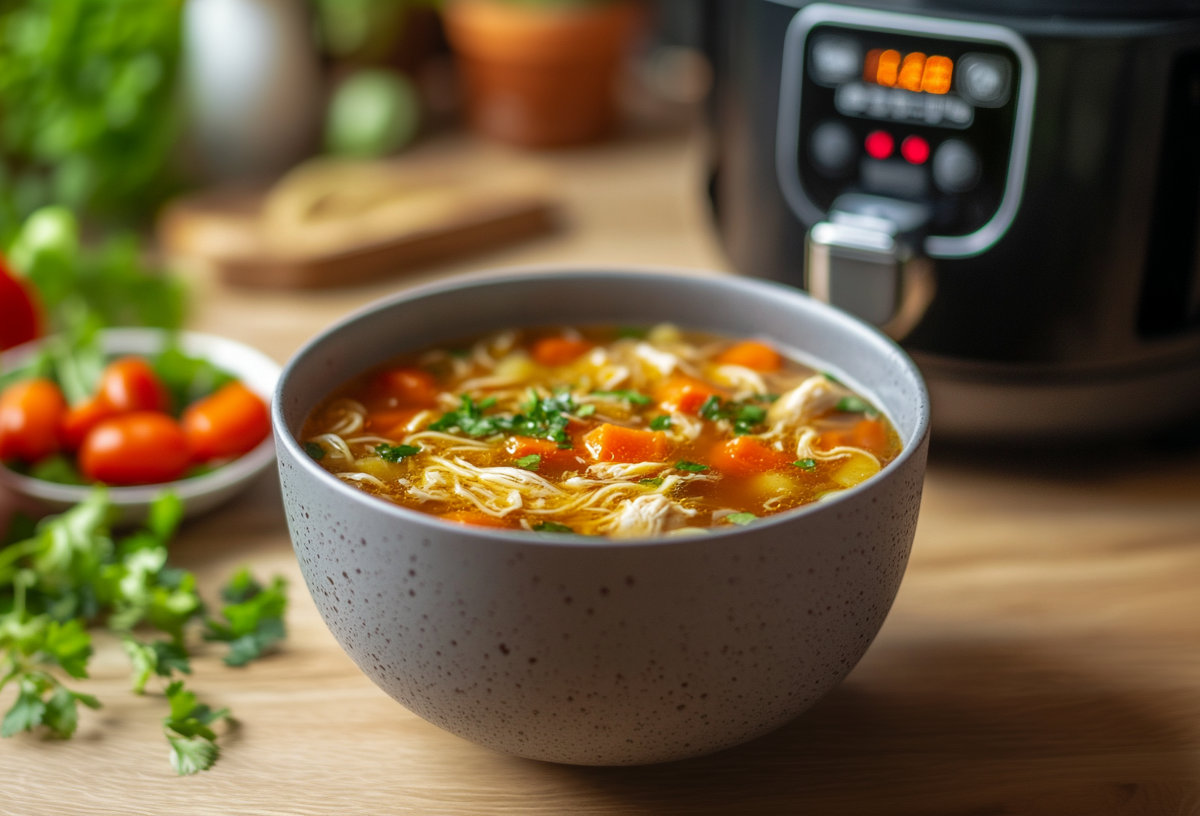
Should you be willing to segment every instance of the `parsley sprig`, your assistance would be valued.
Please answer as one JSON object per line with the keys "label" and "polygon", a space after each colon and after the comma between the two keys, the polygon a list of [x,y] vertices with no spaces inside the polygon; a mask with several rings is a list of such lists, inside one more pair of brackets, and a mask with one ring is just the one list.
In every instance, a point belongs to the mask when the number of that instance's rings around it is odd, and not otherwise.
{"label": "parsley sprig", "polygon": [[[69,738],[77,728],[80,706],[100,708],[100,700],[68,687],[68,679],[85,679],[92,648],[88,625],[101,621],[119,637],[132,667],[131,683],[134,693],[143,694],[151,678],[162,678],[170,713],[163,721],[172,765],[180,775],[208,769],[219,756],[213,724],[230,716],[228,710],[214,711],[199,701],[179,676],[192,673],[186,635],[190,626],[207,619],[194,574],[167,565],[167,545],[182,518],[182,502],[172,494],[163,494],[152,505],[144,528],[117,540],[108,531],[112,508],[105,490],[97,488],[83,502],[60,515],[47,518],[34,528],[27,522],[13,523],[6,541],[0,543],[0,690],[11,683],[17,687],[16,699],[0,721],[0,737],[40,729],[57,738]],[[224,621],[208,620],[209,630],[254,636],[254,650],[233,638],[227,664],[240,666],[283,637],[282,616],[286,603],[280,578],[264,591],[243,571],[223,590],[227,601],[237,596],[223,611]],[[147,630],[157,630],[161,637],[145,638]]]}
{"label": "parsley sprig", "polygon": [[378,456],[385,461],[391,463],[397,463],[408,457],[417,454],[422,449],[418,446],[403,444],[394,446],[383,442],[375,447],[375,451]]}
{"label": "parsley sprig", "polygon": [[727,401],[716,395],[711,395],[705,400],[699,411],[700,416],[711,421],[728,420],[733,421],[733,431],[736,436],[745,435],[754,433],[756,427],[766,421],[767,411],[761,406],[752,404],[747,402]]}

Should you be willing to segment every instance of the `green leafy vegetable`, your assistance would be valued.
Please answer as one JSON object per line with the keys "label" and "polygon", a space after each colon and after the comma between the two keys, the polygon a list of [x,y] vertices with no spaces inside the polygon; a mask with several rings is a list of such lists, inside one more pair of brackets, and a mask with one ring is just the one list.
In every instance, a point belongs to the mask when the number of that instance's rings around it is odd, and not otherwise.
{"label": "green leafy vegetable", "polygon": [[666,431],[672,429],[672,422],[669,415],[660,415],[652,419],[649,424],[650,429],[654,431]]}
{"label": "green leafy vegetable", "polygon": [[805,470],[813,470],[816,466],[816,461],[811,458],[806,458],[792,462],[793,465]]}
{"label": "green leafy vegetable", "polygon": [[646,405],[652,402],[651,397],[634,390],[622,390],[600,391],[599,390],[590,392],[595,396],[625,400],[635,405]]}
{"label": "green leafy vegetable", "polygon": [[204,639],[228,643],[231,649],[223,660],[228,666],[240,667],[261,656],[286,637],[286,632],[283,617],[287,603],[285,591],[286,582],[277,576],[269,587],[263,588],[246,569],[241,569],[222,590],[222,597],[227,603],[222,609],[223,621],[213,618],[206,619]]}
{"label": "green leafy vegetable", "polygon": [[596,406],[590,403],[579,406],[575,413],[580,417],[587,417],[593,415],[596,410]]}
{"label": "green leafy vegetable", "polygon": [[420,452],[421,448],[417,446],[402,444],[403,445],[393,446],[385,443],[376,446],[375,451],[380,458],[387,462],[396,463],[401,461],[405,458],[416,454]]}
{"label": "green leafy vegetable", "polygon": [[874,410],[872,406],[864,400],[856,396],[847,396],[840,399],[836,405],[836,409],[841,412],[854,413],[862,413]]}
{"label": "green leafy vegetable", "polygon": [[146,266],[137,236],[121,235],[110,237],[96,249],[84,248],[79,245],[74,214],[62,207],[51,207],[34,212],[23,224],[11,248],[10,257],[13,266],[35,286],[52,331],[85,337],[95,329],[112,326],[144,326],[175,330],[181,325],[184,311],[184,289],[179,279]]}
{"label": "green leafy vegetable", "polygon": [[731,523],[740,526],[747,526],[758,518],[755,514],[747,512],[739,512],[727,515],[725,519]]}
{"label": "green leafy vegetable", "polygon": [[322,446],[317,442],[309,441],[304,444],[304,450],[313,460],[320,461],[325,457],[326,452]]}
{"label": "green leafy vegetable", "polygon": [[679,470],[700,473],[710,469],[708,466],[687,460],[681,460],[676,463],[674,467]]}
{"label": "green leafy vegetable", "polygon": [[765,421],[767,413],[763,407],[744,402],[730,401],[726,402],[716,395],[710,395],[701,406],[699,413],[702,418],[712,421],[727,420],[732,421],[734,434],[738,436],[753,433],[756,427]]}
{"label": "green leafy vegetable", "polygon": [[170,763],[179,775],[191,775],[210,768],[219,756],[219,749],[216,743],[216,734],[210,725],[231,715],[228,709],[214,711],[208,706],[199,702],[194,694],[184,688],[182,681],[171,682],[165,692],[170,708],[170,714],[163,719],[164,732],[170,747]]}
{"label": "green leafy vegetable", "polygon": [[[170,157],[177,147],[180,108],[176,94],[182,27],[182,3],[177,0],[124,0],[116,4],[103,0],[33,0],[0,5],[0,38],[4,43],[4,59],[0,69],[0,118],[5,123],[0,138],[6,174],[0,209],[17,217],[51,201],[86,209],[105,218],[147,216],[174,186],[168,169]],[[0,238],[6,232],[0,217]]]}
{"label": "green leafy vegetable", "polygon": [[[63,678],[85,678],[92,649],[86,622],[101,621],[119,637],[132,668],[131,683],[134,693],[142,693],[152,678],[163,678],[172,712],[163,723],[173,765],[179,773],[192,773],[209,768],[218,755],[212,724],[228,715],[200,704],[175,676],[191,673],[185,629],[202,618],[204,610],[193,574],[167,566],[167,544],[182,520],[183,504],[174,494],[164,493],[152,504],[144,528],[114,540],[108,526],[113,511],[104,488],[97,488],[80,504],[59,515],[46,518],[32,530],[26,521],[12,527],[0,551],[0,689],[14,683],[17,697],[0,722],[0,736],[38,729],[60,738],[70,738],[78,724],[78,705],[99,708],[99,700],[68,688]],[[243,661],[259,654],[282,637],[283,581],[279,579],[266,591],[241,572],[226,590],[225,621],[209,628],[234,635],[231,651]],[[166,637],[145,641],[140,634],[155,629]],[[253,643],[238,642],[247,635]]]}
{"label": "green leafy vegetable", "polygon": [[515,464],[520,468],[531,471],[538,471],[541,463],[541,456],[538,454],[531,454],[515,460]]}
{"label": "green leafy vegetable", "polygon": [[840,385],[844,385],[837,377],[832,374],[828,372],[822,371],[821,373],[824,378],[828,381],[835,384]]}
{"label": "green leafy vegetable", "polygon": [[661,477],[657,477],[653,478],[640,479],[639,484],[656,487],[661,487],[665,480]]}
{"label": "green leafy vegetable", "polygon": [[41,460],[28,469],[28,475],[39,480],[68,485],[83,485],[88,484],[79,471],[69,459],[59,453]]}
{"label": "green leafy vegetable", "polygon": [[533,525],[533,530],[537,532],[562,533],[574,533],[574,530],[568,526],[555,522],[547,521],[538,523]]}
{"label": "green leafy vegetable", "polygon": [[207,360],[189,356],[176,346],[170,346],[154,358],[152,367],[170,395],[173,413],[180,414],[186,406],[213,393],[225,385],[236,380],[234,376],[222,370]]}

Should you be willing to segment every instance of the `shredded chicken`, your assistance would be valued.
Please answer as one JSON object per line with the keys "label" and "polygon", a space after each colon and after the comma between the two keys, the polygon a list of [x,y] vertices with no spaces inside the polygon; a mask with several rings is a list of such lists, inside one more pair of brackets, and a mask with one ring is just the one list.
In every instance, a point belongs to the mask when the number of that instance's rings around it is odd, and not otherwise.
{"label": "shredded chicken", "polygon": [[618,511],[600,525],[601,531],[616,538],[624,538],[652,536],[683,526],[687,519],[697,515],[697,511],[688,509],[658,493],[640,496],[624,504]]}

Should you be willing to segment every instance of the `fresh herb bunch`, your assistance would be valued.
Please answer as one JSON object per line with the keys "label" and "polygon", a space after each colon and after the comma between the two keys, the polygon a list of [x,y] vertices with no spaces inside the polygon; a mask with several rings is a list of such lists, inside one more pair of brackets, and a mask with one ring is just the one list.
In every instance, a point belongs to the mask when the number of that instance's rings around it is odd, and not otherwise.
{"label": "fresh herb bunch", "polygon": [[143,326],[173,330],[181,327],[184,315],[185,291],[180,280],[144,263],[140,244],[133,235],[115,235],[97,249],[84,248],[80,242],[79,225],[74,214],[66,208],[54,206],[40,209],[28,217],[8,249],[8,260],[34,287],[48,320],[49,331],[83,337],[98,329],[113,326]]}
{"label": "fresh herb bunch", "polygon": [[[204,623],[206,639],[230,643],[227,664],[240,666],[261,654],[284,637],[283,616],[286,606],[283,580],[278,578],[265,590],[243,570],[223,591],[222,620],[207,616],[192,573],[167,566],[167,544],[182,518],[182,502],[167,492],[153,502],[145,528],[116,540],[108,529],[112,508],[105,490],[97,487],[81,504],[34,527],[17,520],[0,548],[0,689],[15,684],[17,697],[0,722],[0,737],[41,728],[55,738],[70,738],[78,725],[78,705],[100,708],[98,699],[71,689],[61,677],[84,679],[92,649],[88,625],[102,623],[119,637],[132,665],[132,691],[141,695],[152,677],[162,678],[170,712],[163,722],[172,766],[180,775],[208,769],[219,757],[213,724],[230,716],[227,710],[214,711],[198,701],[177,676],[192,673],[186,634],[192,624]],[[163,636],[151,640],[146,635],[155,630]]]}
{"label": "fresh herb bunch", "polygon": [[430,430],[441,431],[457,429],[467,436],[478,438],[504,433],[549,440],[557,443],[559,448],[568,449],[573,447],[567,432],[570,414],[577,409],[569,393],[562,391],[543,397],[531,390],[523,413],[512,415],[497,414],[485,416],[483,412],[495,405],[495,399],[489,397],[476,404],[469,395],[462,394],[459,409],[444,414],[429,426]]}
{"label": "fresh herb bunch", "polygon": [[0,41],[4,41],[4,58],[0,62],[0,204],[0,237],[5,243],[25,215],[44,204],[59,203],[108,218],[148,216],[172,186],[167,169],[179,127],[176,87],[182,24],[182,0],[21,0],[0,2]]}

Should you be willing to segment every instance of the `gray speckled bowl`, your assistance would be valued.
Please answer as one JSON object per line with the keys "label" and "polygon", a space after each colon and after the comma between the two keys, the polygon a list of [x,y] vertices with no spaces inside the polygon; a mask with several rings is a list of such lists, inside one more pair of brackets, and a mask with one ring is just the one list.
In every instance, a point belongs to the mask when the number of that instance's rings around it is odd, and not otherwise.
{"label": "gray speckled bowl", "polygon": [[[307,585],[327,625],[360,668],[389,695],[425,719],[476,743],[526,757],[577,764],[620,765],[658,762],[700,755],[750,740],[791,720],[841,681],[858,662],[884,621],[904,573],[917,521],[927,449],[928,399],[917,369],[895,344],[864,324],[789,288],[759,281],[658,270],[533,269],[459,278],[402,293],[358,312],[311,341],[286,367],[273,405],[282,487],[291,535]],[[503,327],[556,323],[648,324],[661,321],[733,335],[766,335],[837,375],[885,411],[903,438],[906,450],[878,476],[830,501],[702,537],[612,541],[500,531],[452,525],[371,497],[326,473],[306,456],[294,438],[313,406],[343,380],[402,351]]]}

